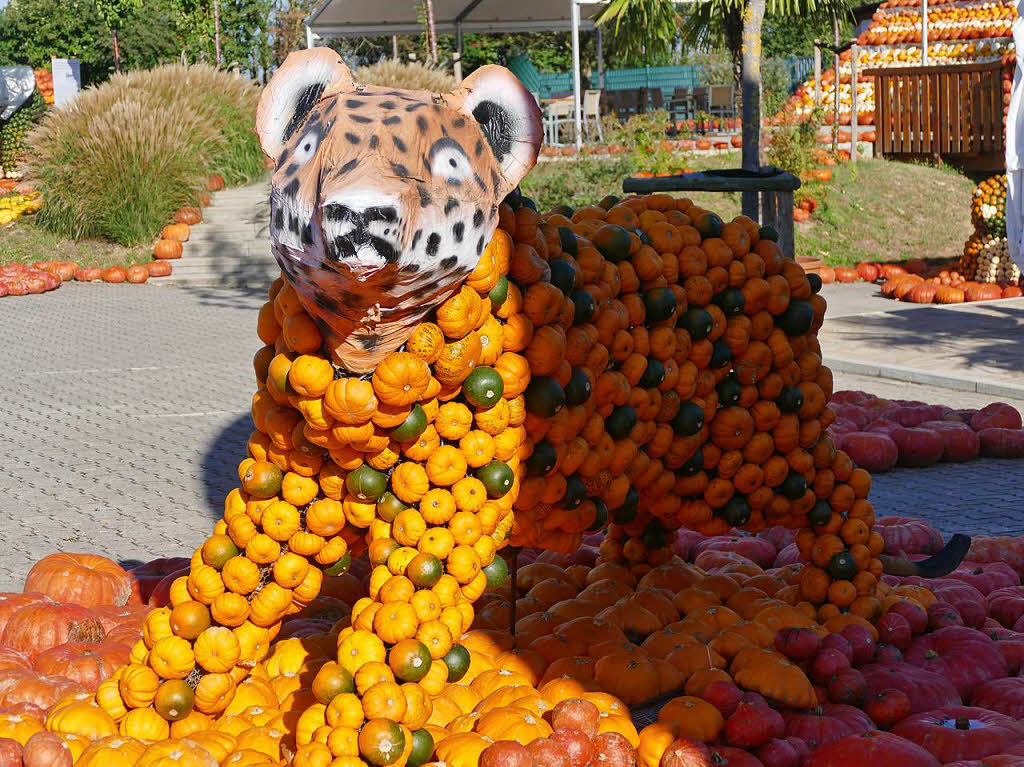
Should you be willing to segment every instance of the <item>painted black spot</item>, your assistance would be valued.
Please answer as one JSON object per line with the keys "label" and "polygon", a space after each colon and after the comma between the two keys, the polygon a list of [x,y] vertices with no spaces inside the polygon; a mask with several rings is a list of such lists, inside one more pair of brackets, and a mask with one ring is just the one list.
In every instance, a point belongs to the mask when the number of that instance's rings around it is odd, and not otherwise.
{"label": "painted black spot", "polygon": [[457,263],[458,259],[456,256],[451,256],[441,260],[440,266],[445,269],[451,269]]}
{"label": "painted black spot", "polygon": [[474,152],[475,156],[479,157],[483,152],[484,144],[482,139],[478,139],[474,147]]}
{"label": "painted black spot", "polygon": [[484,239],[482,236],[477,240],[476,251],[477,255],[481,255],[484,247]]}
{"label": "painted black spot", "polygon": [[461,129],[465,126],[466,122],[465,118],[461,117],[455,119],[452,123],[453,128],[457,129]]}
{"label": "painted black spot", "polygon": [[299,180],[296,178],[292,178],[292,180],[285,186],[283,191],[285,195],[291,197],[295,196],[299,189]]}
{"label": "painted black spot", "polygon": [[451,213],[451,211],[459,207],[458,201],[453,198],[448,198],[443,210],[446,216]]}
{"label": "painted black spot", "polygon": [[352,121],[357,123],[364,124],[368,124],[373,122],[372,118],[357,114],[353,114],[351,117]]}
{"label": "painted black spot", "polygon": [[514,131],[510,113],[495,102],[488,100],[483,100],[473,109],[473,114],[498,161],[502,162],[507,154],[511,151]]}
{"label": "painted black spot", "polygon": [[500,188],[500,177],[496,171],[493,168],[491,171],[491,181],[494,192],[496,196]]}
{"label": "painted black spot", "polygon": [[412,112],[418,110],[426,105],[421,102],[416,102],[410,104],[405,107],[405,112]]}
{"label": "painted black spot", "polygon": [[298,163],[291,163],[285,171],[286,176],[291,176],[295,174],[299,170],[300,166]]}
{"label": "painted black spot", "polygon": [[429,235],[427,242],[426,249],[426,255],[433,257],[437,255],[441,242],[441,238],[439,234],[434,232]]}
{"label": "painted black spot", "polygon": [[298,96],[293,114],[285,128],[282,137],[282,141],[287,141],[301,125],[323,94],[326,85],[323,81],[307,86]]}
{"label": "painted black spot", "polygon": [[283,150],[277,161],[275,168],[275,171],[279,171],[284,165],[287,161],[290,155],[287,150]]}
{"label": "painted black spot", "polygon": [[290,231],[294,234],[298,235],[300,232],[300,223],[297,217],[293,215],[289,216],[288,227]]}
{"label": "painted black spot", "polygon": [[358,164],[358,160],[352,159],[347,162],[338,169],[338,175],[342,175],[347,173],[355,169]]}
{"label": "painted black spot", "polygon": [[422,236],[422,229],[417,229],[414,233],[411,242],[410,249],[414,251],[418,243]]}
{"label": "painted black spot", "polygon": [[405,143],[397,136],[393,136],[392,138],[395,148],[399,151],[403,153],[407,151],[407,147]]}
{"label": "painted black spot", "polygon": [[358,109],[365,105],[365,101],[354,99],[346,99],[345,104],[346,108],[353,109]]}
{"label": "painted black spot", "polygon": [[398,163],[391,163],[391,167],[393,172],[396,176],[403,177],[409,177],[409,172],[406,166],[402,164]]}
{"label": "painted black spot", "polygon": [[330,312],[336,311],[337,307],[337,303],[331,298],[325,294],[318,293],[314,299],[317,306]]}
{"label": "painted black spot", "polygon": [[430,206],[432,203],[432,198],[430,194],[424,186],[418,186],[417,189],[419,195],[421,207],[425,208]]}
{"label": "painted black spot", "polygon": [[313,241],[312,232],[312,228],[311,223],[307,223],[302,230],[301,237],[301,241],[303,246],[308,246],[312,245]]}
{"label": "painted black spot", "polygon": [[460,221],[454,225],[452,229],[454,238],[457,243],[461,243],[464,233],[465,226],[464,222]]}
{"label": "painted black spot", "polygon": [[474,180],[477,186],[480,190],[484,192],[486,191],[486,187],[483,181],[479,174],[474,173]]}
{"label": "painted black spot", "polygon": [[478,207],[474,213],[472,221],[475,228],[478,228],[482,225],[484,216],[482,211]]}
{"label": "painted black spot", "polygon": [[360,138],[355,134],[351,132],[346,132],[344,135],[348,142],[354,145],[358,145],[360,142]]}
{"label": "painted black spot", "polygon": [[[405,273],[414,274],[419,271],[419,265],[414,263],[408,263],[401,268],[401,271]],[[419,229],[416,234],[418,235],[420,234]]]}
{"label": "painted black spot", "polygon": [[394,223],[398,219],[396,207],[390,206],[377,206],[366,209],[362,214],[363,220],[367,222],[376,221],[381,221],[389,223]]}
{"label": "painted black spot", "polygon": [[369,144],[369,148],[372,150],[376,150],[379,144],[379,138],[377,135],[373,135],[370,139]]}
{"label": "painted black spot", "polygon": [[395,109],[396,105],[393,101],[387,100],[388,101],[381,102],[379,106],[384,109],[390,110]]}
{"label": "painted black spot", "polygon": [[382,124],[387,125],[393,125],[397,124],[401,122],[401,118],[396,115],[392,115],[382,120]]}
{"label": "painted black spot", "polygon": [[417,127],[421,132],[425,132],[427,128],[427,122],[425,118],[421,115],[416,117],[416,123]]}
{"label": "painted black spot", "polygon": [[374,333],[368,333],[356,336],[356,340],[360,347],[366,350],[374,348],[380,340],[381,338],[380,334]]}
{"label": "painted black spot", "polygon": [[282,208],[278,207],[274,212],[273,222],[275,231],[281,231],[284,227],[284,221]]}

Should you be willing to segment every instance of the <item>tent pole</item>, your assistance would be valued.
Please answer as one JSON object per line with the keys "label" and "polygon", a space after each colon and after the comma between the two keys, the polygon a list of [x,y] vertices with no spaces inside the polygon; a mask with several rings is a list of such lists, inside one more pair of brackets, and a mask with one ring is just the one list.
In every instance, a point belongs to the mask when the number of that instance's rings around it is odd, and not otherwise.
{"label": "tent pole", "polygon": [[579,35],[580,17],[579,0],[569,0],[570,4],[574,86],[575,137],[577,149],[581,149],[583,145],[581,101],[581,83],[580,44]]}
{"label": "tent pole", "polygon": [[922,0],[922,66],[929,66],[928,43],[928,31],[929,21],[928,0]]}
{"label": "tent pole", "polygon": [[461,60],[463,52],[463,26],[461,18],[456,20],[456,28],[455,45],[456,49],[454,55],[454,76],[457,84],[462,82],[462,62]]}
{"label": "tent pole", "polygon": [[307,49],[314,47],[314,41],[312,29],[309,25],[305,25],[306,43]]}

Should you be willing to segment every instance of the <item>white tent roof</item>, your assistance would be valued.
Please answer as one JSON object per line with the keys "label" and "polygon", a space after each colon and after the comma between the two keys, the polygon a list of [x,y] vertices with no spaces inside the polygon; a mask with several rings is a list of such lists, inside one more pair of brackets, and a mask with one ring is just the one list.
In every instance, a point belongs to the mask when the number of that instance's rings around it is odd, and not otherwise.
{"label": "white tent roof", "polygon": [[[434,0],[434,15],[438,34],[454,34],[460,22],[463,32],[506,32],[566,31],[571,29],[571,0],[438,0]],[[412,0],[323,0],[322,6],[309,17],[308,26],[321,38],[405,34],[417,34],[423,31],[422,23],[417,17],[417,4]],[[581,7],[581,29],[592,29],[593,25],[588,17],[602,4],[602,0],[591,2],[576,0]]]}

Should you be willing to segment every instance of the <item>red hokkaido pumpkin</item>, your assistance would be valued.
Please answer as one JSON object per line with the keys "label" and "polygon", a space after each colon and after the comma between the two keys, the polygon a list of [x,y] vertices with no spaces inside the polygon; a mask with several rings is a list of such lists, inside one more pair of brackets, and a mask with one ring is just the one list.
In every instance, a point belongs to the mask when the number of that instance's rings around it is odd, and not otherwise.
{"label": "red hokkaido pumpkin", "polygon": [[871,696],[866,703],[865,711],[878,727],[882,729],[888,729],[898,722],[909,716],[911,712],[911,702],[907,695],[900,690],[892,689],[885,689]]}
{"label": "red hokkaido pumpkin", "polygon": [[[943,546],[943,539],[938,530],[924,520],[907,517],[891,516],[876,518],[874,529],[881,534],[885,543],[884,553],[895,556],[903,552],[910,554],[928,554],[938,552]],[[864,465],[854,459],[860,466]]]}
{"label": "red hokkaido pumpkin", "polygon": [[987,457],[1010,458],[1019,458],[1024,457],[1024,430],[1019,430],[1003,428],[986,428],[978,433],[981,453]]}
{"label": "red hokkaido pumpkin", "polygon": [[837,441],[837,447],[845,451],[857,465],[872,473],[883,473],[889,471],[895,466],[899,458],[899,449],[893,439],[887,434],[879,432],[859,432],[843,433]]}

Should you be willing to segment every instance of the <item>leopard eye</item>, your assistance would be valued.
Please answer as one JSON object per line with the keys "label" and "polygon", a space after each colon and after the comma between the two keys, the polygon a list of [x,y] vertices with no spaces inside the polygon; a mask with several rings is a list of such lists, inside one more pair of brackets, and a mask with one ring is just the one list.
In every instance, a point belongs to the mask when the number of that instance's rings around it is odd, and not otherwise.
{"label": "leopard eye", "polygon": [[315,154],[318,148],[320,140],[320,136],[318,131],[312,130],[302,136],[297,143],[293,154],[294,160],[300,164],[304,164],[310,160]]}
{"label": "leopard eye", "polygon": [[465,153],[458,143],[449,138],[443,138],[434,143],[429,152],[430,168],[433,175],[447,180],[454,183],[458,183],[472,174],[470,162]]}

